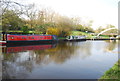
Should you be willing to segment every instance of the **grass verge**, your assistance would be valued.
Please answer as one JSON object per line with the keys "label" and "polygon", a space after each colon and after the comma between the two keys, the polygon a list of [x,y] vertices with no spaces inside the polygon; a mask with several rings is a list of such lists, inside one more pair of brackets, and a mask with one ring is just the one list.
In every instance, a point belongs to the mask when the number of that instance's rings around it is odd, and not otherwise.
{"label": "grass verge", "polygon": [[120,76],[120,67],[119,69],[120,65],[120,58],[118,62],[114,64],[115,65],[104,73],[104,75],[97,81],[120,81],[119,74]]}

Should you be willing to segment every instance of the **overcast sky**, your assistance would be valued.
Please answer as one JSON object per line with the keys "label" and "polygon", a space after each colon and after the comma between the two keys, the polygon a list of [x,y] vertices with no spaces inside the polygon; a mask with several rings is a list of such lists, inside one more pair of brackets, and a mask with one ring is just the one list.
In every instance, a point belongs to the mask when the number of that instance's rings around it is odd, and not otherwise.
{"label": "overcast sky", "polygon": [[88,20],[93,20],[93,26],[91,26],[95,29],[99,27],[100,26],[101,26],[105,27],[107,23],[108,24],[111,24],[117,27],[118,27],[118,4],[119,0],[14,0],[16,1],[20,2],[19,1],[25,4],[29,4],[34,3],[37,5],[42,5],[44,7],[48,7],[52,8],[55,12],[57,12],[62,15],[65,15],[71,17],[78,16],[87,21]]}

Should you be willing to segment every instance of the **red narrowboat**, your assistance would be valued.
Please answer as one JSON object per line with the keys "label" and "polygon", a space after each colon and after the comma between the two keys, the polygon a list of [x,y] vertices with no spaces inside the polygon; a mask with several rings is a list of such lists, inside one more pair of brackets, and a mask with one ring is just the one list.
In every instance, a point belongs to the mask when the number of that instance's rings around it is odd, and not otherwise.
{"label": "red narrowboat", "polygon": [[33,44],[36,45],[40,44],[53,43],[57,41],[57,39],[58,41],[57,36],[53,35],[19,35],[15,34],[17,35],[11,34],[5,34],[1,37],[3,37],[3,42],[1,43],[5,42],[3,43],[7,45],[7,46],[11,46],[22,45],[27,45],[25,44],[30,45],[32,44],[33,46]]}

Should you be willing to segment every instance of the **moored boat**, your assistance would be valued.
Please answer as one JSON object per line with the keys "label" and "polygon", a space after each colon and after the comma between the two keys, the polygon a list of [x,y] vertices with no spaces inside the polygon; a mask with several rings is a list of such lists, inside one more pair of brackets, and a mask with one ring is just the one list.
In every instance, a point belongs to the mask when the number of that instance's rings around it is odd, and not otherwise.
{"label": "moored boat", "polygon": [[30,44],[28,45],[35,44],[33,45],[41,44],[50,43],[54,43],[58,40],[57,37],[58,36],[52,35],[18,35],[10,34],[7,34],[3,35],[3,41],[5,41],[1,43],[3,44],[3,43],[7,45],[5,46],[10,46],[23,45]]}
{"label": "moored boat", "polygon": [[67,36],[66,40],[67,38],[67,41],[79,41],[86,40],[86,36]]}

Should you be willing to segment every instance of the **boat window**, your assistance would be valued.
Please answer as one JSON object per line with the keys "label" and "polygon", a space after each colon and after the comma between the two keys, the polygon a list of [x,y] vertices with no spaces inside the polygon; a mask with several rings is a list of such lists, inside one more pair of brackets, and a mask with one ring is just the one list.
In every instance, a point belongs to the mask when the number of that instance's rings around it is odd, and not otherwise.
{"label": "boat window", "polygon": [[31,38],[34,39],[34,37]]}
{"label": "boat window", "polygon": [[14,37],[9,37],[12,39],[14,39]]}

